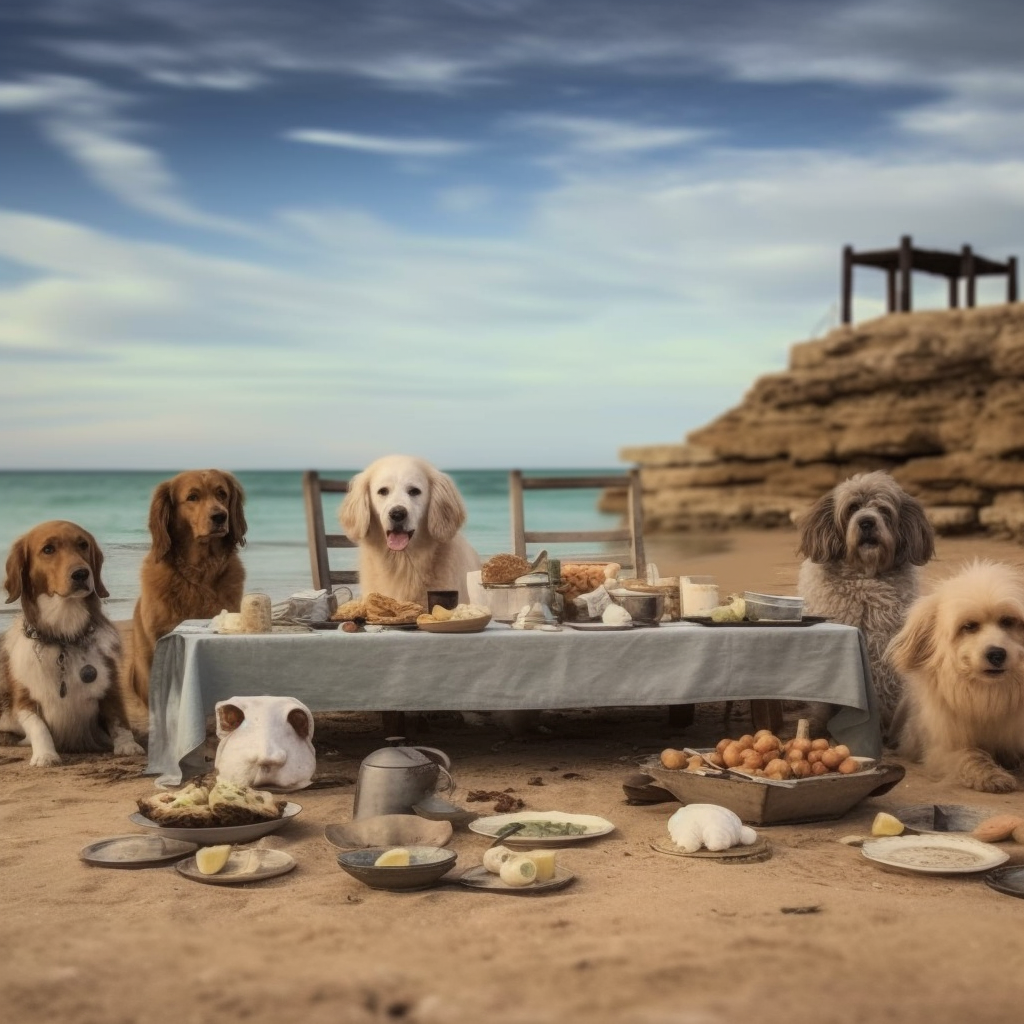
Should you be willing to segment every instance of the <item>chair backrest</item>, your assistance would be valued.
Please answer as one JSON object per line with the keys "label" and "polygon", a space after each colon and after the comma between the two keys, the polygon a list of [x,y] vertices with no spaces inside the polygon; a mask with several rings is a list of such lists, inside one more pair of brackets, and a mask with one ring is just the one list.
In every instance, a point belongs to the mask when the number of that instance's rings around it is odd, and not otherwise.
{"label": "chair backrest", "polygon": [[[527,558],[527,546],[557,543],[609,543],[619,546],[613,553],[600,554],[592,552],[575,554],[571,557],[562,555],[563,560],[613,560],[634,571],[641,578],[646,570],[643,537],[642,494],[639,469],[634,469],[624,474],[585,476],[524,476],[521,470],[510,471],[509,486],[513,553]],[[527,530],[525,525],[524,492],[530,490],[601,489],[625,489],[627,496],[626,524],[622,528],[606,530],[577,530],[571,531]]]}
{"label": "chair backrest", "polygon": [[318,472],[310,470],[303,473],[303,489],[312,575],[314,587],[332,592],[335,584],[353,585],[359,583],[358,571],[331,569],[329,558],[329,548],[356,548],[356,544],[343,534],[326,532],[323,503],[323,494],[346,494],[349,485],[347,480],[322,478]]}

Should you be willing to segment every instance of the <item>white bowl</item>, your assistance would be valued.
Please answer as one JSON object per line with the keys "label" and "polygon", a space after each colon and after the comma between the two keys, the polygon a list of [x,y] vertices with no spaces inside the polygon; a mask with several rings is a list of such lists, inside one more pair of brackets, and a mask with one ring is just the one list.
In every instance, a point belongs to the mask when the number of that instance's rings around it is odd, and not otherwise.
{"label": "white bowl", "polygon": [[803,599],[799,597],[792,597],[745,592],[744,597],[746,619],[753,621],[765,620],[780,621],[800,621],[803,615]]}

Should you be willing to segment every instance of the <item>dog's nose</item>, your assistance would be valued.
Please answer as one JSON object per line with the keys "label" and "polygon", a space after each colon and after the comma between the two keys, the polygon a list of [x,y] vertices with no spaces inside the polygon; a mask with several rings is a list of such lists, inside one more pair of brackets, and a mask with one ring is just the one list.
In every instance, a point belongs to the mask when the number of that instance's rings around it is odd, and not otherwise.
{"label": "dog's nose", "polygon": [[71,573],[71,580],[76,583],[84,583],[88,582],[90,575],[90,569],[82,567]]}
{"label": "dog's nose", "polygon": [[217,525],[222,525],[228,520],[228,514],[224,511],[216,511],[211,516],[211,521]]}
{"label": "dog's nose", "polygon": [[1005,664],[1007,653],[1005,649],[1000,647],[993,646],[988,648],[985,653],[988,661],[993,667],[1000,668]]}
{"label": "dog's nose", "polygon": [[865,535],[869,535],[875,532],[877,524],[874,518],[866,517],[858,520],[858,527],[861,533]]}
{"label": "dog's nose", "polygon": [[395,523],[399,523],[405,519],[407,515],[407,510],[401,506],[396,506],[390,510],[388,514],[391,521]]}

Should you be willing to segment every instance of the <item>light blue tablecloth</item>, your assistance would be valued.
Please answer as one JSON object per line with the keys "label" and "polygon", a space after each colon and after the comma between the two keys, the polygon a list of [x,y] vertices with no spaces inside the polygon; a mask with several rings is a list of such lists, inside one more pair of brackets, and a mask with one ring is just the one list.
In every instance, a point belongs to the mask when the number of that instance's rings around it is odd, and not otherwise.
{"label": "light blue tablecloth", "polygon": [[865,645],[858,629],[828,622],[807,627],[710,628],[686,622],[617,632],[519,631],[494,623],[478,634],[442,635],[411,631],[347,634],[335,631],[249,636],[212,634],[202,622],[187,622],[157,643],[150,681],[149,774],[161,776],[157,784],[172,785],[210,768],[203,758],[207,719],[219,700],[248,695],[290,695],[314,710],[501,710],[663,705],[751,699],[821,700],[842,706],[829,723],[831,735],[863,755],[880,756],[878,715]]}

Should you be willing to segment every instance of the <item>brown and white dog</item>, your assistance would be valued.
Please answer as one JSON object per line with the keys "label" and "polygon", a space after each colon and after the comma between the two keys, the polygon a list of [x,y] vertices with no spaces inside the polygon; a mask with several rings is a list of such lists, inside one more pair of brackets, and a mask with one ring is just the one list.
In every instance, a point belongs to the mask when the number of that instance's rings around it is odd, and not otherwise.
{"label": "brown and white dog", "polygon": [[246,574],[237,549],[245,544],[244,491],[235,477],[228,472],[212,469],[183,472],[157,486],[150,501],[149,522],[152,544],[141,568],[141,591],[133,615],[133,656],[128,671],[129,687],[148,706],[150,670],[157,641],[185,620],[211,618],[223,610],[239,611]]}
{"label": "brown and white dog", "polygon": [[903,627],[888,649],[894,666],[906,679],[905,697],[898,714],[905,719],[899,753],[924,763],[933,774],[945,776],[971,789],[989,792],[1007,792],[1018,788],[1011,771],[1024,765],[1024,576],[1019,569],[995,562],[976,561],[913,604]]}
{"label": "brown and white dog", "polygon": [[[878,699],[883,739],[893,747],[897,738],[891,721],[902,695],[902,682],[886,655],[886,647],[902,626],[909,607],[919,594],[918,567],[927,563],[934,553],[934,535],[921,504],[903,490],[888,473],[877,471],[852,476],[822,497],[800,520],[800,553],[805,556],[798,576],[798,592],[804,599],[804,614],[819,616],[860,628],[865,638],[874,688]],[[830,705],[815,705],[812,711],[814,734],[822,734]]]}
{"label": "brown and white dog", "polygon": [[54,766],[62,761],[59,752],[111,749],[117,755],[135,755],[144,753],[131,734],[119,684],[120,638],[116,628],[103,614],[100,599],[109,595],[99,575],[104,557],[92,534],[67,520],[41,523],[13,543],[6,564],[7,604],[20,599],[22,611],[5,633],[0,648],[0,731],[17,734],[32,748],[32,766]]}

